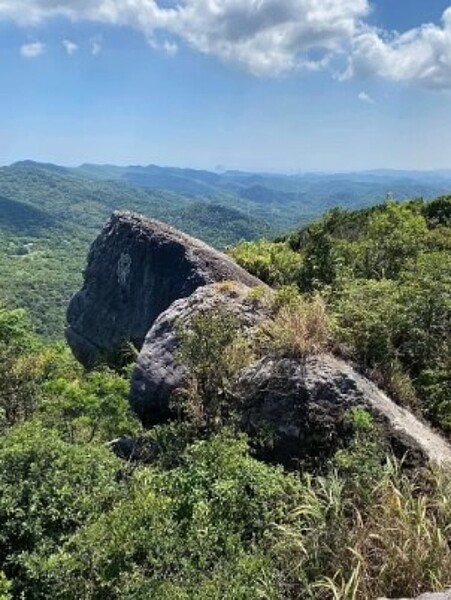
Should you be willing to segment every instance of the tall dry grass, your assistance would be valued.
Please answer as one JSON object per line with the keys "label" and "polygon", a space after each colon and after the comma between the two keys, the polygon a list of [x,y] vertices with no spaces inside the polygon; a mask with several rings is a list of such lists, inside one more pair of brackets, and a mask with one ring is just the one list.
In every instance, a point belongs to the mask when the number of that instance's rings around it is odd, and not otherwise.
{"label": "tall dry grass", "polygon": [[427,591],[442,591],[451,586],[451,474],[440,470],[429,473],[427,481],[423,478],[412,482],[394,462],[388,462],[381,479],[375,482],[370,492],[371,502],[361,503],[353,487],[353,496],[347,493],[345,481],[336,474],[325,478],[309,478],[306,483],[303,502],[290,514],[290,522],[276,529],[273,556],[285,578],[282,585],[284,595],[293,600],[374,600],[379,597],[413,597]]}
{"label": "tall dry grass", "polygon": [[282,306],[277,312],[273,319],[265,322],[260,327],[258,339],[261,353],[270,352],[288,358],[303,360],[308,356],[318,354],[328,349],[331,339],[330,324],[325,302],[322,298],[318,297],[307,299],[300,296],[294,300]]}

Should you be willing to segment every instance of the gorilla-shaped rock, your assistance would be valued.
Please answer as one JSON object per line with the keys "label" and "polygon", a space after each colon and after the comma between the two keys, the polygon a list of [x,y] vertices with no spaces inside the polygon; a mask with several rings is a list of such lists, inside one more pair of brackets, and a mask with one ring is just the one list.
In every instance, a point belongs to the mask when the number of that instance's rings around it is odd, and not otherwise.
{"label": "gorilla-shaped rock", "polygon": [[179,361],[177,355],[180,345],[180,330],[188,328],[193,317],[201,313],[206,314],[221,313],[234,316],[243,333],[251,334],[251,330],[268,316],[270,309],[265,297],[259,299],[249,295],[250,289],[242,284],[225,282],[198,288],[190,297],[177,300],[164,312],[160,315],[149,332],[139,355],[133,375],[130,399],[132,408],[146,427],[170,418],[170,401],[174,391],[183,386],[186,375],[186,369]]}
{"label": "gorilla-shaped rock", "polygon": [[190,296],[198,287],[226,280],[234,280],[251,287],[261,285],[260,281],[235,264],[230,258],[201,242],[157,221],[130,212],[116,212],[112,216],[90,249],[83,287],[72,299],[68,308],[66,337],[76,358],[86,367],[93,367],[100,358],[115,362],[112,358],[126,342],[132,342],[135,347],[141,348],[146,335],[156,318],[177,299]]}

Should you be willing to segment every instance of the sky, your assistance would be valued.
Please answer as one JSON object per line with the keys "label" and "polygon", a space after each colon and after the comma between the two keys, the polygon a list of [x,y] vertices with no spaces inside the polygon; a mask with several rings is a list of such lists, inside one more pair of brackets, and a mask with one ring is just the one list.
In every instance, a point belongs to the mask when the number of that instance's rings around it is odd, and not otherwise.
{"label": "sky", "polygon": [[318,171],[348,171],[381,168],[430,170],[451,168],[451,0],[0,0],[0,165],[26,159],[72,165],[86,162],[120,164],[153,164],[212,169],[219,168],[281,172]]}

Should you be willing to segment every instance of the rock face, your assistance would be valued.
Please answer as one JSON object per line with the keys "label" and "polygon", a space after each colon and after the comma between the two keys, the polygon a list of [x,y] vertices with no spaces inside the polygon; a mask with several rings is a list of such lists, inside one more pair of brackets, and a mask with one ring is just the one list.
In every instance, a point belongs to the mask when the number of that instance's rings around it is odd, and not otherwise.
{"label": "rock face", "polygon": [[427,460],[437,463],[451,462],[451,448],[442,438],[421,422],[410,412],[398,406],[373,384],[344,362],[329,355],[308,358],[303,364],[287,359],[277,360],[265,358],[244,372],[237,383],[237,391],[243,398],[245,409],[243,416],[243,427],[253,438],[264,432],[273,440],[269,457],[285,464],[297,459],[312,458],[323,458],[331,455],[346,435],[343,419],[346,412],[354,408],[360,407],[370,412],[381,427],[384,435],[398,455],[406,455],[412,464],[423,463]]}
{"label": "rock face", "polygon": [[180,343],[179,334],[181,327],[186,327],[194,316],[201,312],[206,313],[219,310],[236,317],[244,332],[250,330],[268,316],[269,309],[264,300],[255,300],[249,297],[250,288],[241,284],[232,284],[226,283],[206,286],[199,289],[189,297],[178,300],[160,315],[149,332],[139,355],[133,376],[130,400],[132,407],[146,427],[167,419],[171,416],[169,405],[172,393],[184,383],[186,371],[176,358]]}
{"label": "rock face", "polygon": [[66,337],[76,358],[86,367],[92,367],[98,359],[113,356],[125,342],[131,341],[137,348],[141,348],[146,335],[156,318],[176,300],[189,296],[199,287],[215,282],[227,280],[237,281],[251,287],[262,284],[223,254],[196,240],[164,224],[133,213],[115,212],[91,247],[85,272],[84,286],[72,299],[68,308]]}

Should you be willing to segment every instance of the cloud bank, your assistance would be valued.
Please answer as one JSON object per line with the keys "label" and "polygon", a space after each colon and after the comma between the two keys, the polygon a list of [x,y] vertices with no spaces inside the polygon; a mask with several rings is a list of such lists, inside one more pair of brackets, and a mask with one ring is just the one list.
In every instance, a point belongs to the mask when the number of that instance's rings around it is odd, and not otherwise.
{"label": "cloud bank", "polygon": [[398,82],[407,82],[434,89],[451,89],[451,6],[445,11],[440,24],[426,24],[402,33],[384,31],[369,25],[367,19],[371,9],[369,0],[174,0],[171,6],[162,6],[155,0],[0,0],[0,19],[9,19],[20,25],[37,25],[55,17],[133,27],[143,32],[153,46],[174,53],[180,41],[203,53],[213,55],[225,62],[236,64],[256,75],[269,76],[280,76],[294,71],[330,69],[336,73],[341,67],[341,79],[376,77]]}

